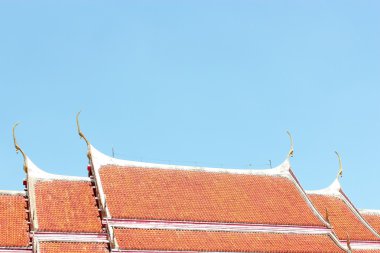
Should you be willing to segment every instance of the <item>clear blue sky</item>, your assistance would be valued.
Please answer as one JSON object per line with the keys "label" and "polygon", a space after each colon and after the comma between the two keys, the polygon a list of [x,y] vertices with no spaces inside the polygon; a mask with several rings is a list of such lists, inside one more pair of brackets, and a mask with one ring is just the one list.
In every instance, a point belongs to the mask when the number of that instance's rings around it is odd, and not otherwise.
{"label": "clear blue sky", "polygon": [[294,170],[305,189],[318,189],[328,186],[335,178],[338,168],[334,150],[341,152],[345,171],[342,182],[345,192],[359,208],[380,208],[380,144],[380,1],[159,1],[35,1],[1,0],[0,8],[0,189],[23,189],[22,157],[14,152],[11,129],[14,122],[21,121],[17,132],[19,143],[32,160],[41,168],[52,173],[86,176],[86,145],[76,134],[75,114],[82,109],[81,123],[83,131],[94,146],[110,155],[113,146],[118,158],[167,163],[238,168],[268,168],[269,158],[275,166],[282,162],[288,152],[289,142],[285,130],[291,130],[295,143],[295,157],[291,160]]}

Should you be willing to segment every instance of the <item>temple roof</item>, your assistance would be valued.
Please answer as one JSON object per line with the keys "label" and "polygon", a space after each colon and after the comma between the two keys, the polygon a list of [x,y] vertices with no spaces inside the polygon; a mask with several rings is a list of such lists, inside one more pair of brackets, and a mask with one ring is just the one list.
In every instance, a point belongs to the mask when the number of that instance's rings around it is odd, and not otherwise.
{"label": "temple roof", "polygon": [[245,223],[326,227],[327,225],[323,219],[312,205],[293,175],[288,160],[276,168],[265,170],[241,170],[180,166],[144,163],[115,159],[101,153],[91,146],[91,157],[99,190],[106,205],[109,217],[116,219],[135,219],[158,220],[208,222]]}
{"label": "temple roof", "polygon": [[334,242],[328,234],[305,234],[283,233],[246,233],[236,232],[214,231],[172,230],[148,229],[115,229],[115,235],[121,250],[142,250],[140,251],[153,250],[190,251],[201,252],[199,251],[214,252],[336,252],[346,252]]}
{"label": "temple roof", "polygon": [[27,203],[25,199],[25,192],[7,191],[0,191],[0,248],[24,247],[28,247],[29,243],[29,231],[27,211]]}
{"label": "temple roof", "polygon": [[360,214],[344,193],[337,178],[332,185],[328,188],[316,191],[307,191],[310,198],[321,214],[325,214],[334,231],[340,240],[345,240],[349,237],[352,241],[380,241],[380,237],[377,233]]}

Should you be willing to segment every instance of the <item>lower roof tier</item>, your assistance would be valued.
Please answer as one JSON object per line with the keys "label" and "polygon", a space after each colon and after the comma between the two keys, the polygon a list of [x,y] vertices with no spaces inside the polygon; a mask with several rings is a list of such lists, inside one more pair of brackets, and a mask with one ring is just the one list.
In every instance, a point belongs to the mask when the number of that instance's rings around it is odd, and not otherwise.
{"label": "lower roof tier", "polygon": [[22,192],[0,192],[0,248],[5,247],[27,247],[29,243],[29,231],[27,211],[27,206],[25,196]]}
{"label": "lower roof tier", "polygon": [[34,220],[36,229],[39,231],[56,232],[71,232],[94,233],[100,233],[102,228],[93,190],[90,182],[84,181],[54,180],[46,181],[37,180],[34,184],[34,196],[31,197],[35,200],[35,205],[31,206],[35,208],[34,214],[36,216]]}
{"label": "lower roof tier", "polygon": [[315,194],[308,194],[313,203],[321,214],[326,214],[327,218],[331,224],[334,231],[340,240],[345,240],[349,237],[352,241],[380,241],[380,239],[368,226],[364,220],[360,220],[360,214],[358,214],[356,210],[352,210],[346,202],[344,201],[343,196],[339,197],[331,195]]}
{"label": "lower roof tier", "polygon": [[380,211],[376,210],[362,210],[360,212],[363,217],[379,234],[380,232]]}
{"label": "lower roof tier", "polygon": [[108,253],[109,251],[107,244],[101,243],[95,243],[73,242],[39,242],[38,246],[39,250],[38,253]]}
{"label": "lower roof tier", "polygon": [[115,228],[115,235],[117,242],[121,250],[139,250],[144,251],[148,250],[167,251],[195,251],[218,252],[280,252],[301,252],[305,253],[310,252],[335,252],[347,252],[339,247],[329,234],[310,234],[272,233],[262,232],[258,233],[250,232],[203,231],[183,230],[137,229]]}

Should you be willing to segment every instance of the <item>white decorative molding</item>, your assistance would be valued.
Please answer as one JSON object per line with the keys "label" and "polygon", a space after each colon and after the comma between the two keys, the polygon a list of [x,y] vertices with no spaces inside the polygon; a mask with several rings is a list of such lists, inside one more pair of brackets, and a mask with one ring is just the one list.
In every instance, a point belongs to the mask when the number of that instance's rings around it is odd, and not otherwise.
{"label": "white decorative molding", "polygon": [[216,231],[239,232],[261,232],[284,233],[307,234],[329,234],[332,232],[331,229],[324,227],[302,226],[278,225],[253,224],[241,223],[227,223],[205,222],[190,222],[168,221],[144,220],[134,220],[112,219],[107,220],[102,222],[115,228],[144,229],[181,230],[204,231]]}
{"label": "white decorative molding", "polygon": [[87,233],[68,233],[42,232],[37,232],[33,234],[33,239],[37,242],[77,242],[98,243],[108,243],[107,234]]}
{"label": "white decorative molding", "polygon": [[32,249],[22,248],[0,248],[0,253],[32,253],[33,251]]}
{"label": "white decorative molding", "polygon": [[371,215],[380,216],[380,210],[368,209],[359,209],[359,212],[362,214]]}
{"label": "white decorative molding", "polygon": [[6,195],[21,196],[26,196],[26,193],[24,191],[20,191],[6,190],[0,190],[0,195]]}

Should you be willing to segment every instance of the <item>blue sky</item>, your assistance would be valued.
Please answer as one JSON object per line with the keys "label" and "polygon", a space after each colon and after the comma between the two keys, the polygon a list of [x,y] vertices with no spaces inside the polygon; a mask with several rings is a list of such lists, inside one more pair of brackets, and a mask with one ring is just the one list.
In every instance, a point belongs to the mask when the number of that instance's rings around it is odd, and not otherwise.
{"label": "blue sky", "polygon": [[0,4],[0,189],[23,190],[22,157],[14,152],[11,130],[14,123],[20,121],[17,133],[19,143],[32,160],[41,168],[52,173],[86,176],[86,145],[76,134],[75,114],[82,109],[81,122],[82,129],[92,144],[104,153],[111,154],[114,147],[117,158],[153,162],[233,168],[264,168],[281,163],[289,150],[288,129],[293,134],[295,145],[295,156],[292,160],[293,169],[306,190],[327,187],[334,179],[338,170],[338,162],[333,151],[339,151],[343,159],[344,175],[341,181],[345,192],[359,208],[380,208],[379,188],[380,170],[380,26],[380,1],[159,1],[54,1],[26,1],[2,0]]}

